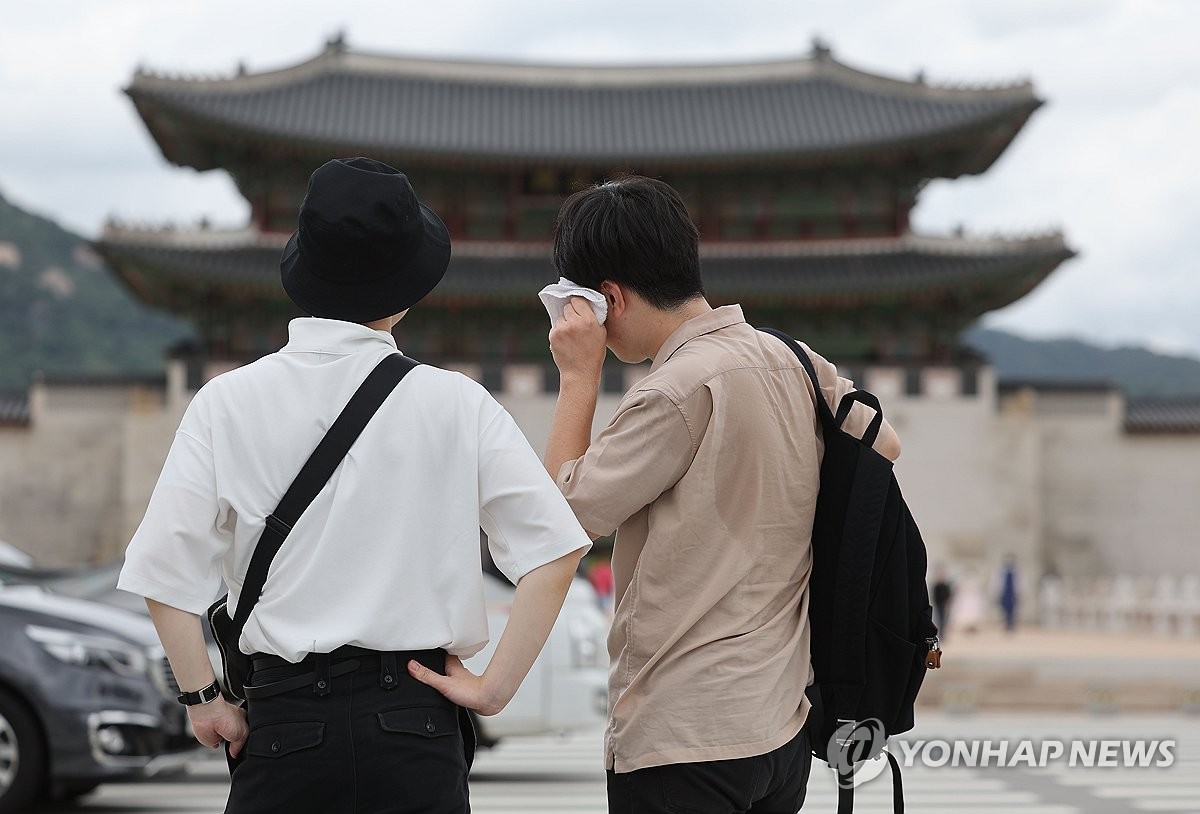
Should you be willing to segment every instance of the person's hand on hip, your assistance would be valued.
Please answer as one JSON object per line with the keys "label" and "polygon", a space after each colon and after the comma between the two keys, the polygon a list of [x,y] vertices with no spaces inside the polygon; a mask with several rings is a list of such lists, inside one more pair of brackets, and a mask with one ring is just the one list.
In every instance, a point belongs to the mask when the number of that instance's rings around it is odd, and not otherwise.
{"label": "person's hand on hip", "polygon": [[446,675],[442,675],[414,660],[409,662],[408,668],[410,675],[437,690],[456,705],[473,710],[484,717],[498,713],[510,699],[499,699],[491,689],[483,676],[476,675],[466,668],[458,657],[448,654],[445,664]]}

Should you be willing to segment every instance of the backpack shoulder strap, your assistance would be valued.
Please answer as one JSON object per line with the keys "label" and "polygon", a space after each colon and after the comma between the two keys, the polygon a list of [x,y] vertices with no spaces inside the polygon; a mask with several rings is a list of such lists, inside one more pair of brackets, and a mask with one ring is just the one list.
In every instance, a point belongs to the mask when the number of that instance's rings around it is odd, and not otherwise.
{"label": "backpack shoulder strap", "polygon": [[254,550],[240,594],[236,613],[232,615],[234,632],[233,641],[237,641],[263,590],[271,562],[301,515],[321,491],[374,414],[399,383],[418,363],[394,352],[383,359],[364,380],[312,453],[272,513],[266,517],[266,526]]}
{"label": "backpack shoulder strap", "polygon": [[806,371],[813,385],[815,405],[823,427],[827,430],[836,429],[841,423],[834,415],[822,393],[821,385],[816,371],[811,359],[796,340],[784,332],[771,328],[759,328],[759,330],[783,341],[794,353]]}

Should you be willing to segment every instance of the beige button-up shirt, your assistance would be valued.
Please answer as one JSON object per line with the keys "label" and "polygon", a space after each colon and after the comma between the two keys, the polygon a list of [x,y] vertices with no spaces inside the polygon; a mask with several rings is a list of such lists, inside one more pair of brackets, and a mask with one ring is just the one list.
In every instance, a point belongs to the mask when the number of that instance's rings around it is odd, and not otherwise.
{"label": "beige button-up shirt", "polygon": [[[785,344],[747,325],[739,305],[718,308],[683,324],[662,346],[648,375],[625,395],[612,421],[580,459],[564,464],[557,481],[585,529],[598,535],[618,530],[613,554],[616,612],[610,636],[610,721],[605,740],[606,766],[620,773],[663,764],[742,758],[766,753],[790,741],[802,727],[810,706],[804,694],[810,678],[807,586],[811,567],[811,531],[823,448],[809,378]],[[854,386],[828,362],[810,351],[826,399],[832,407]],[[846,429],[861,434],[872,412],[856,404]]]}

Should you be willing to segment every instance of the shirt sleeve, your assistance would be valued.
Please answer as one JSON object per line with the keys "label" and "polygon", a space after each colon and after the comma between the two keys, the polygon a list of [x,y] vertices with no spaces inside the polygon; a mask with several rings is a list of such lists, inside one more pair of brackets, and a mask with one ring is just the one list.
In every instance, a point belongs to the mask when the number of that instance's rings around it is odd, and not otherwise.
{"label": "shirt sleeve", "polygon": [[497,405],[498,411],[481,432],[479,454],[480,525],[488,536],[489,548],[496,566],[514,584],[527,573],[578,549],[590,549],[591,542],[525,437],[507,411]]}
{"label": "shirt sleeve", "polygon": [[[821,386],[822,394],[830,408],[835,414],[843,396],[857,388],[852,380],[842,377],[838,373],[837,367],[802,343],[802,346],[813,362]],[[842,426],[845,431],[857,438],[861,439],[875,415],[875,410],[864,404],[856,402],[852,406]]]}
{"label": "shirt sleeve", "polygon": [[212,450],[195,436],[181,428],[176,435],[142,521],[129,545],[117,587],[191,613],[202,614],[214,600],[222,585],[220,561],[232,544],[232,533],[221,527],[222,515],[216,491]]}
{"label": "shirt sleeve", "polygon": [[583,526],[592,534],[609,535],[629,518],[675,485],[687,470],[696,452],[696,440],[681,408],[659,390],[649,388],[631,393],[621,405],[610,423],[596,438],[582,457],[564,464],[557,477],[557,483]]}

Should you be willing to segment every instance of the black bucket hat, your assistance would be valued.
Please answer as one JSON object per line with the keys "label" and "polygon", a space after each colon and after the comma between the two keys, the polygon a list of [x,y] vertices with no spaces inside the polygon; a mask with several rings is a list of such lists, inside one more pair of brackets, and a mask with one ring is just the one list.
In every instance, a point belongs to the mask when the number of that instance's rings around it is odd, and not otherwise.
{"label": "black bucket hat", "polygon": [[383,163],[365,157],[331,160],[313,172],[299,212],[298,229],[289,239],[281,257],[281,278],[286,293],[302,309],[311,316],[363,323],[381,319],[410,308],[434,289],[445,275],[451,252],[449,233],[439,217],[419,201],[405,174]]}

